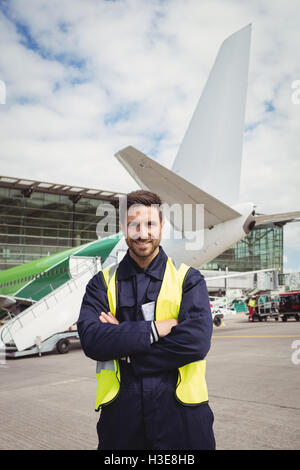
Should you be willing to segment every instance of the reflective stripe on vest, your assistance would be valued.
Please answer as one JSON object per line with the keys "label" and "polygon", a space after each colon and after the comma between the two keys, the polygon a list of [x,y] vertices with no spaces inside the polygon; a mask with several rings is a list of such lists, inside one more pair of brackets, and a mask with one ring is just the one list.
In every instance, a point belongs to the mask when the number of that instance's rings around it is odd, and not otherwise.
{"label": "reflective stripe on vest", "polygon": [[[162,321],[174,318],[178,319],[182,295],[182,286],[186,275],[190,267],[182,263],[177,271],[170,257],[168,258],[164,275],[159,294],[156,301],[155,318],[156,321]],[[208,401],[208,395],[205,377],[206,361],[200,360],[183,366],[178,369],[178,377],[175,395],[178,401],[185,405],[198,405]],[[95,410],[98,412],[101,406],[108,404],[116,398],[118,394],[120,386],[120,371],[118,359],[112,361],[98,362],[96,375],[97,379],[97,389]],[[102,271],[107,288],[107,294],[110,311],[113,315],[116,315],[117,298],[117,265]]]}

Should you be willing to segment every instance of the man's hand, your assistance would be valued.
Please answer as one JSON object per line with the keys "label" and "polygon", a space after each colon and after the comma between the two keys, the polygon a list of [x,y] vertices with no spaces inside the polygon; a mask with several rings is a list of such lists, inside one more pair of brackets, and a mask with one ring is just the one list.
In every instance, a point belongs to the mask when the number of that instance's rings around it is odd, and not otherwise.
{"label": "man's hand", "polygon": [[106,312],[101,312],[99,318],[102,323],[109,323],[119,325],[119,321],[116,318],[111,312],[105,313]]}
{"label": "man's hand", "polygon": [[170,319],[168,320],[157,322],[156,320],[155,323],[159,336],[159,337],[163,337],[169,334],[171,330],[171,328],[177,325],[178,324],[178,320],[174,319]]}
{"label": "man's hand", "polygon": [[[103,323],[108,323],[112,324],[119,325],[119,322],[114,315],[109,312],[106,314],[105,312],[101,312],[100,317],[99,315],[99,320]],[[122,360],[126,360],[126,357],[123,357],[119,359]]]}

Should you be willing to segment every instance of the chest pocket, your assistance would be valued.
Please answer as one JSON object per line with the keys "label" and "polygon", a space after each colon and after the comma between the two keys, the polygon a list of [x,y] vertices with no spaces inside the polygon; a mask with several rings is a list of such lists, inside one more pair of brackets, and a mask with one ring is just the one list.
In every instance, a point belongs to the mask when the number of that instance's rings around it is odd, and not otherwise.
{"label": "chest pocket", "polygon": [[134,307],[136,302],[134,296],[126,293],[125,293],[121,295],[120,294],[118,304],[119,308],[132,307]]}
{"label": "chest pocket", "polygon": [[147,291],[146,298],[148,302],[155,301],[157,300],[158,293],[159,291],[153,283],[150,283],[149,287]]}
{"label": "chest pocket", "polygon": [[123,291],[125,292],[120,292],[119,295],[117,313],[117,319],[120,321],[135,321],[136,319],[136,301],[134,295],[125,290]]}

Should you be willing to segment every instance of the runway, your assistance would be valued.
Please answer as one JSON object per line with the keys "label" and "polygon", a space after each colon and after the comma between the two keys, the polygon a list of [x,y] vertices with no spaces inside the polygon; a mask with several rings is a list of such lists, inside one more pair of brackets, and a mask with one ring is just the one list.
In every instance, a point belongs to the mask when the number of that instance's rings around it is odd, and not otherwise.
{"label": "runway", "polygon": [[[275,321],[248,323],[244,313],[224,320],[225,326],[214,329],[211,349],[207,358],[207,380],[211,407],[215,416],[214,429],[218,449],[299,449],[300,435],[300,323],[293,320],[284,323]],[[2,361],[0,368],[0,449],[95,449],[97,445],[96,426],[99,414],[94,412],[95,388],[95,363],[84,355],[78,344],[74,344],[70,352],[64,355],[48,354],[44,356]]]}

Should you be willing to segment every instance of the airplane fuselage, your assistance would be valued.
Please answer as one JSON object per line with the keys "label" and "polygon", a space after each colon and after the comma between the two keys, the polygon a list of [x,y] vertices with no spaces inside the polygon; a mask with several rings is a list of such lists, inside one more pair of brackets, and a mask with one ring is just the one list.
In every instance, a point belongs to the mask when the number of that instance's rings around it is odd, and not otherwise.
{"label": "airplane fuselage", "polygon": [[[13,268],[0,272],[0,294],[9,295],[17,294],[18,297],[29,298],[38,300],[60,285],[70,279],[68,272],[68,262],[69,256],[80,256],[101,257],[104,267],[120,259],[127,249],[126,241],[120,232],[113,236],[91,242],[75,249],[66,250],[58,254],[47,257]],[[253,203],[243,203],[233,207],[242,215],[234,219],[194,233],[193,239],[182,236],[178,238],[180,234],[173,229],[167,220],[165,224],[161,244],[167,254],[177,260],[197,268],[215,258],[235,243],[242,239],[250,231],[249,226],[252,220]]]}

